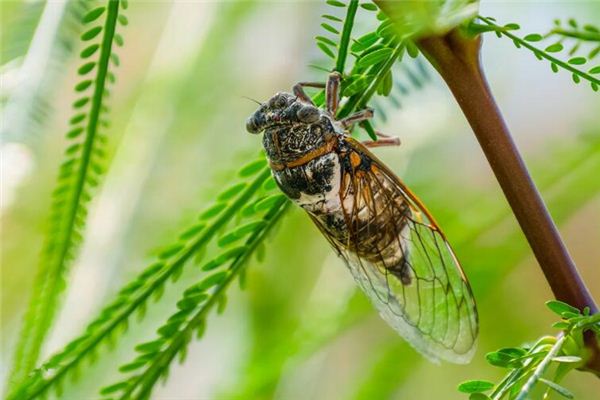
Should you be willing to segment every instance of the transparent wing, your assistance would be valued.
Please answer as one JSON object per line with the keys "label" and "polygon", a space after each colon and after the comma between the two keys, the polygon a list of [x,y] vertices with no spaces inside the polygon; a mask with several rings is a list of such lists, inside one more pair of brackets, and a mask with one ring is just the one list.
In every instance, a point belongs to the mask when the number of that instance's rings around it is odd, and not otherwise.
{"label": "transparent wing", "polygon": [[421,353],[435,361],[442,359],[452,362],[464,363],[470,360],[474,351],[478,328],[478,318],[475,304],[469,284],[453,252],[441,231],[427,210],[388,168],[359,143],[349,139],[350,152],[346,152],[346,165],[353,165],[343,171],[340,194],[345,230],[343,234],[324,218],[312,215],[314,221],[346,263],[357,283],[370,299],[385,321],[398,332]]}

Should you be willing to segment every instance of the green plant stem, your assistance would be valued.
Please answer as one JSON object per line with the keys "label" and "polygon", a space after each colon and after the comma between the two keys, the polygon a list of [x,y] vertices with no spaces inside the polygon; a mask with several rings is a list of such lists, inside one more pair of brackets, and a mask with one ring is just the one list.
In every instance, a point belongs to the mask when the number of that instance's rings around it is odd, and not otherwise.
{"label": "green plant stem", "polygon": [[[520,225],[556,298],[580,309],[588,306],[593,313],[597,312],[596,304],[581,278],[534,184],[505,124],[485,79],[480,62],[481,37],[469,38],[456,29],[443,36],[434,36],[423,38],[417,41],[418,46],[446,82],[471,126],[516,218]],[[598,345],[595,340],[588,340],[587,344],[596,351],[590,360],[592,369],[600,373],[600,358],[598,358]]]}
{"label": "green plant stem", "polygon": [[566,339],[567,335],[562,333],[561,335],[541,362],[539,363],[531,377],[530,377],[522,388],[515,400],[524,400],[528,397],[530,392],[538,381],[542,376],[550,364],[552,360],[558,353],[561,349]]}
{"label": "green plant stem", "polygon": [[68,211],[65,216],[66,222],[65,227],[59,235],[63,235],[62,239],[53,242],[61,246],[55,257],[54,250],[50,250],[50,259],[47,271],[35,277],[42,280],[40,286],[42,290],[32,296],[24,327],[17,348],[13,370],[10,375],[10,387],[16,387],[34,367],[39,357],[44,340],[52,324],[55,314],[55,310],[61,286],[61,277],[72,253],[76,239],[74,235],[76,227],[77,216],[82,207],[84,190],[86,185],[86,180],[89,174],[91,158],[94,148],[100,112],[105,91],[106,78],[108,71],[108,67],[119,8],[119,0],[109,0],[108,5],[108,10],[103,31],[103,39],[89,118],[86,128],[86,137],[83,145],[81,161],[74,184],[74,190]]}
{"label": "green plant stem", "polygon": [[[258,245],[260,244],[287,209],[290,203],[286,198],[271,208],[271,209],[265,217],[267,224],[264,228],[257,231],[248,239],[247,243],[248,249],[234,260],[229,268],[227,277],[214,289],[209,298],[201,307],[191,319],[183,330],[178,332],[176,337],[167,348],[163,351],[158,360],[154,361],[147,372],[144,372],[120,397],[121,400],[136,399],[145,399],[149,396],[154,384],[159,378],[185,344],[190,336],[204,321],[208,313],[213,307],[236,277],[251,256]],[[133,397],[132,395],[137,387],[142,387],[141,391]]]}
{"label": "green plant stem", "polygon": [[384,78],[387,73],[402,54],[405,48],[405,44],[403,42],[399,42],[394,49],[390,57],[379,69],[375,74],[375,77],[367,89],[362,93],[350,97],[338,113],[337,117],[342,118],[350,115],[353,111],[362,109],[362,108],[366,107],[372,96],[376,93],[377,87]]}
{"label": "green plant stem", "polygon": [[556,28],[551,31],[550,34],[554,34],[566,37],[574,38],[583,41],[600,42],[600,33],[588,31],[567,30],[560,28]]}
{"label": "green plant stem", "polygon": [[395,62],[400,58],[403,53],[405,49],[405,42],[400,41],[395,47],[390,57],[383,65],[379,71],[376,77],[370,84],[368,88],[362,95],[358,100],[355,108],[359,110],[367,106],[369,101],[376,92],[377,88],[385,77],[388,71],[390,71]]}
{"label": "green plant stem", "polygon": [[495,31],[509,38],[523,47],[531,51],[536,55],[543,58],[580,77],[592,83],[600,85],[600,79],[596,78],[590,74],[584,72],[559,59],[540,49],[539,49],[523,39],[509,32],[506,28],[497,25],[487,18],[479,16],[478,19],[495,28]]}
{"label": "green plant stem", "polygon": [[342,31],[338,54],[336,62],[335,71],[343,74],[345,67],[345,63],[347,58],[347,54],[350,41],[351,34],[354,22],[356,13],[359,5],[359,0],[351,0],[348,6],[348,8]]}
{"label": "green plant stem", "polygon": [[[82,152],[82,160],[79,169],[76,182],[72,205],[68,214],[68,220],[66,232],[65,243],[71,243],[78,209],[80,208],[86,178],[88,174],[95,141],[96,137],[99,117],[105,90],[106,79],[108,71],[108,65],[112,47],[119,7],[119,0],[109,0],[108,5],[108,13],[103,31],[104,32],[99,62],[98,72],[95,83],[93,95],[93,99],[86,129],[86,135]],[[66,245],[62,248],[57,265],[61,265],[66,262],[70,248],[70,246]]]}

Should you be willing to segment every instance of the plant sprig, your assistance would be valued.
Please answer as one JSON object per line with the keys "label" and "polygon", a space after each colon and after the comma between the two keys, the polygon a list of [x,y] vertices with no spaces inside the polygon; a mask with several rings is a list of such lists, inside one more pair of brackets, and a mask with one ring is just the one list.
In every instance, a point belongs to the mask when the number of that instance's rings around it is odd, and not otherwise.
{"label": "plant sprig", "polygon": [[[483,400],[487,399],[498,400],[506,398],[510,400],[523,400],[530,398],[532,390],[540,383],[545,385],[546,396],[551,390],[566,398],[574,398],[573,394],[559,383],[569,371],[584,365],[587,352],[582,334],[586,331],[591,331],[600,338],[600,314],[590,315],[589,309],[581,311],[561,301],[553,300],[546,303],[549,309],[561,317],[562,320],[552,326],[561,330],[557,336],[545,336],[537,340],[534,344],[521,347],[506,348],[487,354],[485,359],[493,366],[509,369],[504,379],[498,384],[489,381],[479,380],[472,380],[461,383],[457,389],[462,392],[470,394],[470,400]],[[545,377],[550,367],[555,367],[552,379]]]}
{"label": "plant sprig", "polygon": [[[64,160],[60,167],[57,184],[53,194],[48,232],[34,284],[33,290],[15,355],[10,379],[11,387],[20,383],[35,366],[43,343],[55,316],[61,293],[66,284],[65,275],[83,238],[82,233],[87,217],[87,207],[92,198],[93,189],[97,186],[104,169],[106,136],[101,131],[107,127],[107,108],[105,104],[108,84],[114,82],[111,64],[119,65],[113,44],[123,45],[122,37],[116,32],[118,24],[124,25],[127,21],[120,11],[127,8],[127,1],[109,0],[105,6],[94,8],[82,17],[82,23],[91,27],[81,35],[81,40],[88,46],[81,52],[82,66],[77,70],[82,79],[75,87],[75,92],[81,96],[73,105],[76,114],[70,119],[70,129],[66,136],[69,141]],[[104,15],[104,24],[98,25],[99,19]]]}
{"label": "plant sprig", "polygon": [[561,60],[553,55],[560,52],[564,49],[564,46],[559,42],[544,46],[544,49],[536,47],[533,43],[543,42],[544,36],[538,33],[531,33],[522,38],[511,32],[521,29],[519,25],[514,23],[507,24],[503,26],[497,24],[493,18],[479,16],[478,19],[484,22],[487,25],[480,25],[472,23],[469,29],[473,32],[480,32],[491,31],[495,32],[498,37],[504,36],[511,39],[517,48],[525,48],[529,50],[540,60],[545,60],[549,61],[553,72],[558,72],[561,68],[571,73],[572,78],[575,83],[579,83],[583,80],[589,81],[592,90],[598,91],[600,87],[600,78],[596,77],[600,74],[600,65],[593,66],[586,71],[579,68],[590,62],[593,57],[586,58],[585,56],[570,57],[567,61]]}
{"label": "plant sprig", "polygon": [[587,55],[588,60],[594,59],[600,52],[600,28],[590,24],[580,26],[577,21],[573,19],[569,19],[565,27],[560,20],[555,20],[555,26],[549,33],[544,36],[547,38],[555,38],[559,40],[554,44],[556,47],[561,46],[568,41],[572,43],[567,53],[572,56],[578,53],[583,48],[585,44],[590,44],[592,48]]}
{"label": "plant sprig", "polygon": [[[179,355],[182,362],[184,358],[187,346],[196,333],[197,338],[202,337],[206,324],[207,315],[216,306],[219,313],[223,311],[226,301],[225,291],[234,279],[240,276],[247,261],[285,211],[289,203],[283,195],[278,194],[257,201],[252,206],[254,213],[265,209],[265,204],[272,204],[265,215],[245,225],[255,227],[243,246],[235,247],[216,256],[203,267],[205,271],[214,269],[231,260],[229,267],[218,272],[210,274],[198,283],[188,288],[177,303],[178,311],[169,317],[164,325],[157,330],[158,337],[154,340],[136,346],[136,351],[141,354],[131,362],[121,366],[120,372],[132,374],[125,379],[100,390],[102,395],[117,396],[118,399],[148,399],[158,378],[167,376],[172,361]],[[226,234],[221,238],[244,238],[245,234],[235,232],[246,231],[242,226]]]}
{"label": "plant sprig", "polygon": [[119,292],[115,300],[103,309],[98,317],[88,325],[84,334],[72,341],[60,352],[55,354],[39,368],[13,393],[9,395],[9,399],[33,399],[45,393],[52,388],[57,388],[68,375],[74,374],[84,360],[98,353],[100,346],[116,339],[116,335],[127,328],[129,319],[135,314],[142,315],[150,299],[156,301],[161,297],[165,284],[170,280],[177,280],[186,264],[205,249],[210,240],[239,213],[241,213],[247,204],[262,190],[270,174],[263,156],[240,168],[238,174],[242,180],[221,191],[215,202],[200,213],[198,220],[182,232],[177,241],[159,253],[156,261],[145,269]]}

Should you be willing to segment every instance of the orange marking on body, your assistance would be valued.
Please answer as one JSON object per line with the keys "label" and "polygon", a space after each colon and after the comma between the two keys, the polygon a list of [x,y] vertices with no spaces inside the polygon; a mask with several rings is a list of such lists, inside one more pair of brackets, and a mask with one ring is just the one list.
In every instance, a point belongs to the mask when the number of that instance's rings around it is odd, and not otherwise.
{"label": "orange marking on body", "polygon": [[351,166],[355,168],[359,166],[361,163],[361,158],[356,152],[352,152],[350,155],[350,158]]}
{"label": "orange marking on body", "polygon": [[270,161],[270,165],[272,169],[278,171],[282,170],[286,168],[293,168],[298,166],[302,166],[315,159],[316,158],[334,151],[337,145],[335,138],[332,138],[320,147],[318,147],[304,155],[300,157],[295,160],[289,162],[283,163],[274,162]]}

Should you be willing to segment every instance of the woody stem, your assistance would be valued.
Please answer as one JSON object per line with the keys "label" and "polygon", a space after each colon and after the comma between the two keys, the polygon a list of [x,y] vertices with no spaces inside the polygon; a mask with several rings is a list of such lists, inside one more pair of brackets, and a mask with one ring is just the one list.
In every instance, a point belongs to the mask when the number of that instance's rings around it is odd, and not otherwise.
{"label": "woody stem", "polygon": [[[589,307],[592,313],[597,313],[597,306],[580,276],[534,183],[531,178],[498,108],[487,84],[480,62],[481,37],[469,37],[455,29],[442,36],[431,36],[422,38],[417,41],[418,47],[440,74],[450,89],[469,123],[540,266],[556,298],[580,309]],[[597,374],[600,374],[600,351],[597,343],[593,335],[587,338],[587,344],[593,353],[587,366]]]}

